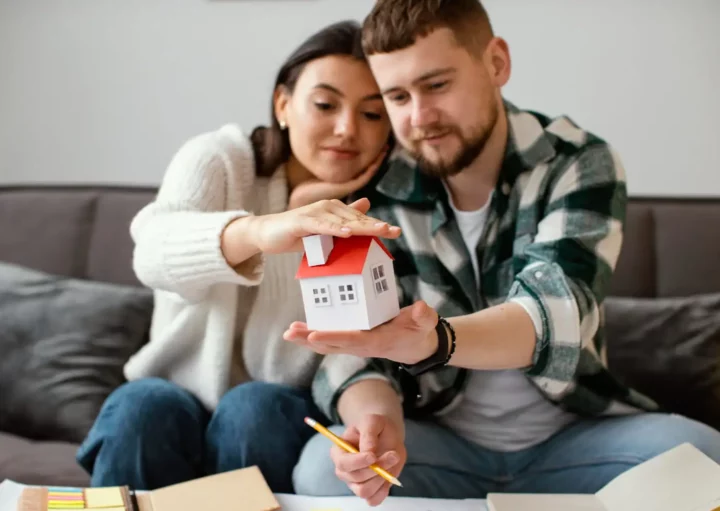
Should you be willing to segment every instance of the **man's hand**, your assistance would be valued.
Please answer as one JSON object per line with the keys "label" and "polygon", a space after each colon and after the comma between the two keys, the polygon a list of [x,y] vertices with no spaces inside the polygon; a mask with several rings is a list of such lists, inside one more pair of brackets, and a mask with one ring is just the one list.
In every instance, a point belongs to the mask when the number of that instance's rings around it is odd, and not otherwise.
{"label": "man's hand", "polygon": [[437,351],[438,341],[435,329],[438,319],[437,313],[424,302],[420,301],[412,305],[401,309],[399,315],[390,321],[368,331],[309,331],[305,323],[294,322],[284,334],[284,339],[307,347],[320,354],[342,353],[367,358],[383,358],[404,364],[413,364],[425,359]]}
{"label": "man's hand", "polygon": [[336,474],[342,481],[346,482],[355,495],[366,500],[370,506],[376,506],[382,503],[389,494],[391,484],[369,468],[371,464],[376,464],[396,477],[400,475],[407,459],[407,454],[404,444],[402,426],[396,424],[384,415],[373,414],[365,416],[357,425],[348,427],[342,437],[351,444],[358,446],[359,454],[348,453],[334,445],[331,450],[331,456],[336,468]]}

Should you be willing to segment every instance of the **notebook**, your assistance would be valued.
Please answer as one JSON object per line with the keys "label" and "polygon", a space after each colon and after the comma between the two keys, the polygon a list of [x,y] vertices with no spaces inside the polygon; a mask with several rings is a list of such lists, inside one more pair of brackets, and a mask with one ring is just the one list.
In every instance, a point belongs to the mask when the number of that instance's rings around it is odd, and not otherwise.
{"label": "notebook", "polygon": [[585,495],[558,495],[508,494],[492,493],[488,495],[487,502],[489,511],[593,511],[636,511],[641,510],[664,511],[720,511],[720,466],[688,442],[653,458],[621,474],[596,493]]}

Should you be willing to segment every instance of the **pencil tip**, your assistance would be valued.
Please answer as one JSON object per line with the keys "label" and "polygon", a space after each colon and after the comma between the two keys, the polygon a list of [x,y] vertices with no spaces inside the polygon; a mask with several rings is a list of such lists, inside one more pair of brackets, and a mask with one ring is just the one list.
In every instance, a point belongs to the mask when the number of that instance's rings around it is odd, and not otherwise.
{"label": "pencil tip", "polygon": [[393,478],[393,484],[394,484],[400,487],[403,487],[402,483],[396,478]]}

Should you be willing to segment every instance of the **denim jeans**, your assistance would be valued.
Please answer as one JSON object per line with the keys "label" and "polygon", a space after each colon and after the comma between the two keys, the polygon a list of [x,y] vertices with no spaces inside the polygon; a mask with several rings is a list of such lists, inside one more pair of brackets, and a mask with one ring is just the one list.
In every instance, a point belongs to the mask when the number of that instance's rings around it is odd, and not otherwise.
{"label": "denim jeans", "polygon": [[[705,425],[677,415],[643,414],[613,418],[579,420],[543,443],[521,451],[504,453],[487,450],[456,435],[449,430],[430,422],[406,421],[406,444],[408,459],[400,477],[403,487],[393,487],[390,495],[443,498],[485,498],[488,492],[543,493],[594,493],[622,472],[684,442],[691,443],[720,464],[720,432]],[[300,494],[315,495],[352,495],[347,485],[337,478],[329,454],[331,443],[318,434],[306,445],[294,474],[295,490]],[[333,425],[330,430],[340,434],[345,428]]]}
{"label": "denim jeans", "polygon": [[77,460],[91,475],[91,485],[96,486],[129,485],[135,489],[150,490],[216,473],[258,465],[273,492],[292,493],[292,471],[306,442],[313,436],[314,430],[302,422],[305,416],[310,416],[321,422],[326,421],[314,405],[308,390],[258,382],[245,383],[230,390],[221,400],[214,413],[210,414],[192,394],[167,380],[151,378],[127,383],[115,390],[107,399],[87,437],[77,453]]}

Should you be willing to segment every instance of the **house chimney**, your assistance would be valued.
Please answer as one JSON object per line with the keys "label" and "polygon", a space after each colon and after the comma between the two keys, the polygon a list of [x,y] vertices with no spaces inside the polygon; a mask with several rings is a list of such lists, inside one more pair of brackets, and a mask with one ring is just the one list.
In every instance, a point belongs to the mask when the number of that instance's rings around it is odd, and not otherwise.
{"label": "house chimney", "polygon": [[333,237],[330,235],[312,235],[303,237],[303,243],[309,266],[315,266],[322,265],[326,263],[333,248]]}

